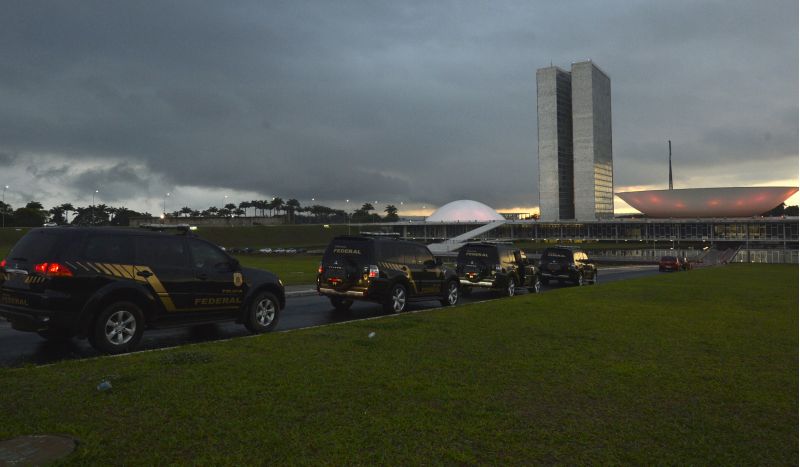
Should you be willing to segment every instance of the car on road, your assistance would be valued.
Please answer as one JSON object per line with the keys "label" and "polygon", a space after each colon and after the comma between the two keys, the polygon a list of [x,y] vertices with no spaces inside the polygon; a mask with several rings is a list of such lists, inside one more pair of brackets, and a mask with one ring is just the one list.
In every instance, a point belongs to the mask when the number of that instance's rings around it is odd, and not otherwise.
{"label": "car on road", "polygon": [[687,268],[682,259],[677,256],[662,256],[659,261],[659,272],[675,271],[679,271],[687,269]]}
{"label": "car on road", "polygon": [[459,300],[459,280],[454,270],[444,267],[441,261],[436,259],[425,245],[390,237],[360,235],[335,237],[328,246],[318,268],[317,291],[322,295],[328,297],[336,310],[347,311],[355,300],[363,300],[381,303],[387,312],[398,313],[405,310],[408,301],[439,300],[443,306],[454,306]]}
{"label": "car on road", "polygon": [[190,233],[187,226],[179,226],[173,232],[159,231],[154,227],[146,229],[92,228],[57,227],[33,229],[18,241],[7,257],[0,262],[0,315],[9,321],[15,330],[36,332],[46,339],[86,338],[99,351],[112,354],[128,352],[136,348],[145,329],[190,325],[232,320],[242,324],[254,334],[273,330],[285,305],[284,287],[279,278],[270,272],[241,267],[239,262],[214,245]]}
{"label": "car on road", "polygon": [[552,280],[556,280],[561,284],[567,282],[571,282],[579,286],[589,283],[594,284],[598,284],[598,274],[596,265],[590,260],[586,252],[580,249],[564,246],[546,248],[542,254],[540,259],[539,268],[542,283],[546,285]]}
{"label": "car on road", "polygon": [[468,243],[459,249],[456,265],[456,271],[459,277],[463,294],[468,294],[475,288],[482,288],[499,292],[505,296],[514,296],[521,287],[527,288],[531,292],[538,293],[541,288],[541,278],[537,267],[529,261],[524,251],[511,244],[505,244],[481,242],[482,243]]}

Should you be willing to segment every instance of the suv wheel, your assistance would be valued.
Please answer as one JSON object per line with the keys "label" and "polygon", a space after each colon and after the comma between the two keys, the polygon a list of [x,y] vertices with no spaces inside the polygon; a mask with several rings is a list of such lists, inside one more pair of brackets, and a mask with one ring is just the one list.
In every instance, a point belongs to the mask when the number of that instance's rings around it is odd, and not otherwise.
{"label": "suv wheel", "polygon": [[516,291],[516,285],[515,281],[513,277],[509,277],[508,279],[507,286],[504,292],[504,296],[508,297],[512,297],[515,295]]}
{"label": "suv wheel", "polygon": [[353,300],[349,299],[344,299],[340,297],[330,297],[330,301],[335,310],[340,312],[344,312],[349,310],[353,303]]}
{"label": "suv wheel", "polygon": [[459,283],[455,281],[450,281],[447,285],[445,297],[441,301],[442,306],[453,306],[457,304],[459,299]]}
{"label": "suv wheel", "polygon": [[542,282],[542,281],[538,275],[535,275],[533,281],[533,285],[527,290],[532,293],[537,293],[537,294],[541,292]]}
{"label": "suv wheel", "polygon": [[137,346],[143,334],[145,323],[143,313],[138,306],[130,302],[115,302],[104,309],[96,318],[88,338],[92,346],[99,351],[108,354],[117,354],[129,352]]}
{"label": "suv wheel", "polygon": [[384,309],[388,312],[399,313],[405,310],[407,299],[407,292],[405,287],[401,284],[395,284],[391,289],[388,299],[384,304]]}
{"label": "suv wheel", "polygon": [[277,299],[272,293],[266,292],[261,292],[251,302],[244,321],[245,326],[251,333],[264,333],[272,330],[277,326],[279,315],[279,304]]}

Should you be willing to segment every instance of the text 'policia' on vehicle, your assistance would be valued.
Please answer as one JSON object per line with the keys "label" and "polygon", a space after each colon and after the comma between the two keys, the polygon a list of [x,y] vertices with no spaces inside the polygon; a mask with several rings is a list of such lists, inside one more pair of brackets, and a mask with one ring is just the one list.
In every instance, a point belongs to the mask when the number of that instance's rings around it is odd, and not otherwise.
{"label": "text 'policia' on vehicle", "polygon": [[281,281],[271,272],[241,267],[237,260],[229,256],[218,247],[189,233],[189,226],[178,226],[177,235],[159,231],[164,226],[151,226],[150,230],[78,228],[62,227],[32,230],[17,242],[6,259],[0,261],[0,313],[16,330],[37,332],[46,339],[87,338],[93,347],[104,353],[124,353],[137,347],[145,328],[152,328],[233,320],[243,324],[253,333],[271,331],[276,327],[281,310],[285,307],[285,292]]}
{"label": "text 'policia' on vehicle", "polygon": [[317,279],[317,289],[320,294],[328,297],[336,310],[347,311],[355,300],[365,300],[380,303],[387,312],[398,313],[404,311],[408,301],[439,300],[443,306],[454,306],[459,300],[459,282],[455,272],[443,266],[441,261],[436,259],[427,247],[418,243],[400,240],[393,236],[365,235],[356,236],[345,236],[334,238],[327,248],[319,267]]}

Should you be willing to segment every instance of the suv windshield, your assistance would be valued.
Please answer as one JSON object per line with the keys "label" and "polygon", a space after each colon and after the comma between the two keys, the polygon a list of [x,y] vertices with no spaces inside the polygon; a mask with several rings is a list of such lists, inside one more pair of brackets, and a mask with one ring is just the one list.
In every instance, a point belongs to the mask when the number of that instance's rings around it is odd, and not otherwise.
{"label": "suv windshield", "polygon": [[460,250],[457,260],[459,264],[466,264],[474,262],[474,263],[482,265],[494,265],[499,263],[497,249],[493,247],[485,245],[467,245]]}
{"label": "suv windshield", "polygon": [[560,249],[546,249],[542,256],[542,261],[565,262],[570,262],[572,259],[572,253],[570,250]]}

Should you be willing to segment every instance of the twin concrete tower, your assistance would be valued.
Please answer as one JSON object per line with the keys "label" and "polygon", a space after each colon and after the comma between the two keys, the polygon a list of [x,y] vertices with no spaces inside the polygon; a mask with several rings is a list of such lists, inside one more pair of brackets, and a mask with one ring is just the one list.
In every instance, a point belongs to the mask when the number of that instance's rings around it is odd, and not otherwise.
{"label": "twin concrete tower", "polygon": [[594,220],[614,217],[611,107],[610,78],[591,61],[572,63],[570,72],[553,66],[537,70],[538,147],[540,215],[542,220]]}

